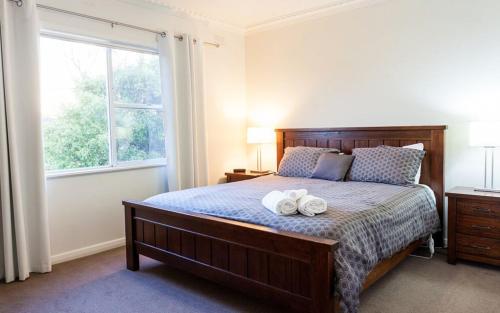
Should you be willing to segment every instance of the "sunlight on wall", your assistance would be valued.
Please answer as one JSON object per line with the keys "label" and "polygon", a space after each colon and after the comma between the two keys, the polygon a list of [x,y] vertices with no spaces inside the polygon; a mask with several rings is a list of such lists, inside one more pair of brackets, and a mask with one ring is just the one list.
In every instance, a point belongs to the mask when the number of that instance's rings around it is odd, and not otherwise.
{"label": "sunlight on wall", "polygon": [[[247,121],[248,127],[262,127],[277,128],[285,120],[290,109],[285,106],[275,103],[274,104],[268,103],[256,105],[248,112]],[[271,144],[266,144],[262,145],[262,166],[264,170],[269,170],[276,171],[276,143]],[[257,145],[247,144],[247,163],[249,168],[252,169],[256,168],[256,155]]]}
{"label": "sunlight on wall", "polygon": [[222,111],[225,118],[231,119],[246,120],[247,114],[246,108],[245,104],[230,102],[232,103],[224,103],[222,107]]}
{"label": "sunlight on wall", "polygon": [[278,126],[286,117],[289,109],[281,105],[277,104],[267,104],[262,104],[254,106],[248,113],[248,127],[269,127],[274,128]]}

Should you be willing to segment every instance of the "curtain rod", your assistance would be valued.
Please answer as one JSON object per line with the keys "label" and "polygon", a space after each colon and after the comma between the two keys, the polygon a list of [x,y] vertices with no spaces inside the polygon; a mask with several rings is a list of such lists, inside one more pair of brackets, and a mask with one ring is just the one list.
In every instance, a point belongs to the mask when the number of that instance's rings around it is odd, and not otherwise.
{"label": "curtain rod", "polygon": [[[107,19],[93,16],[66,10],[44,5],[40,4],[36,4],[38,8],[44,9],[61,13],[75,16],[89,19],[105,23],[111,24],[112,27],[116,26],[120,26],[134,29],[147,32],[153,33],[159,35],[162,37],[168,36],[166,32],[158,31],[151,29],[129,24]],[[8,0],[15,3],[19,7],[23,6],[23,0]],[[204,44],[213,46],[219,48],[221,44],[210,42],[203,42]],[[175,38],[181,41],[183,40],[183,35],[174,35]]]}

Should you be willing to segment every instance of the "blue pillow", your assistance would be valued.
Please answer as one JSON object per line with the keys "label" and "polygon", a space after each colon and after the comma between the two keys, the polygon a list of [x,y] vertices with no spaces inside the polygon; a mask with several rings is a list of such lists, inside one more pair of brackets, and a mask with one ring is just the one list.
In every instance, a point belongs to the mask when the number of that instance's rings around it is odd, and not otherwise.
{"label": "blue pillow", "polygon": [[282,176],[291,177],[311,177],[314,169],[319,158],[322,153],[327,152],[340,152],[336,149],[330,148],[325,148],[307,147],[300,146],[296,147],[286,147],[284,155],[279,165],[278,171],[278,175]]}
{"label": "blue pillow", "polygon": [[312,173],[312,178],[316,178],[334,181],[343,181],[353,161],[354,156],[350,155],[342,155],[335,153],[322,153],[319,158],[317,164]]}

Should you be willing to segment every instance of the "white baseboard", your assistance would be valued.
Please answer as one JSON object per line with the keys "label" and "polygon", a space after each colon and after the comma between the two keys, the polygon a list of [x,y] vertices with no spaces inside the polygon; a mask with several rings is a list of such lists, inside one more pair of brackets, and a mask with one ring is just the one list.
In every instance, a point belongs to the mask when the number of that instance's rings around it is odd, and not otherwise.
{"label": "white baseboard", "polygon": [[85,247],[73,250],[55,255],[51,256],[52,264],[56,264],[76,259],[95,254],[105,251],[120,247],[125,245],[125,237],[109,241],[100,243]]}

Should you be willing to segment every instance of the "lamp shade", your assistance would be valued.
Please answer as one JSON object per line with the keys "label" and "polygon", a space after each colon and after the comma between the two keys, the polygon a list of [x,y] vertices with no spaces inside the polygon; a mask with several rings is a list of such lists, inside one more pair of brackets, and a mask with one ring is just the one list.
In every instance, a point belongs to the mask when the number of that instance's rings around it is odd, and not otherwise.
{"label": "lamp shade", "polygon": [[249,127],[247,130],[247,143],[252,144],[257,144],[274,143],[275,141],[275,134],[273,129],[271,128],[259,127]]}
{"label": "lamp shade", "polygon": [[500,147],[500,121],[492,122],[491,120],[486,122],[472,122],[470,125],[470,146],[487,147]]}

